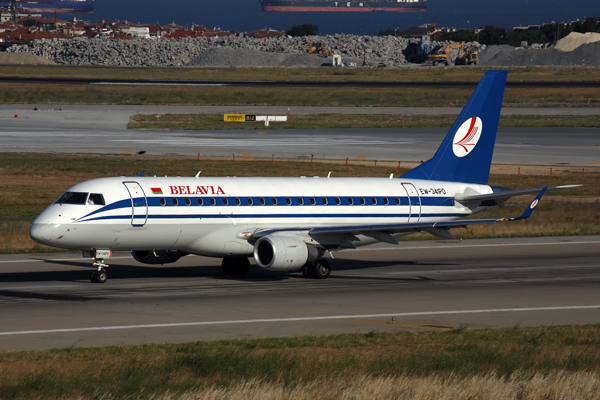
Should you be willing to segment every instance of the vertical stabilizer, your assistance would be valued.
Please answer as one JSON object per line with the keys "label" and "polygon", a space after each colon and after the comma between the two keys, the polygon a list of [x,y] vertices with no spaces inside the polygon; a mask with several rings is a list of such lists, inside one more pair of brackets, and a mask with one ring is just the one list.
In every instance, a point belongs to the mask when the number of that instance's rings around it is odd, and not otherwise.
{"label": "vertical stabilizer", "polygon": [[403,175],[400,178],[450,181],[474,183],[487,183],[491,164],[507,75],[507,71],[488,71],[483,77],[434,156],[424,163]]}

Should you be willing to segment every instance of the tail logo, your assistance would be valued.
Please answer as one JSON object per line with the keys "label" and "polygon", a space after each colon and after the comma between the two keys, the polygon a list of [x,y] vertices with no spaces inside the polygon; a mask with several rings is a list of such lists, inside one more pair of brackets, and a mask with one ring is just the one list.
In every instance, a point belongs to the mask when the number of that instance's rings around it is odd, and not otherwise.
{"label": "tail logo", "polygon": [[458,157],[463,157],[469,154],[474,149],[480,138],[482,130],[482,120],[478,117],[472,117],[464,122],[457,131],[453,140],[453,152]]}

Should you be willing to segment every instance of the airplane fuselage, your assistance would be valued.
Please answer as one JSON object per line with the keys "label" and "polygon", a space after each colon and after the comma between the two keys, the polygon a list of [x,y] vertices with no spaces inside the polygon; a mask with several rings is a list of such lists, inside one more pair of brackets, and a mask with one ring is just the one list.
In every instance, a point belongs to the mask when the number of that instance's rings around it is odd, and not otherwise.
{"label": "airplane fuselage", "polygon": [[[455,194],[467,192],[485,194],[493,192],[488,185],[422,180],[404,180],[400,178],[334,178],[312,177],[287,178],[138,177],[99,178],[78,184],[66,191],[77,194],[66,201],[60,199],[45,210],[33,223],[30,233],[35,240],[50,246],[73,249],[142,250],[178,250],[183,252],[216,257],[252,255],[254,245],[247,240],[248,234],[262,229],[304,231],[321,226],[419,222],[452,220],[480,211],[483,207],[469,208],[455,200]],[[322,248],[336,248],[340,243],[340,238],[323,236],[313,243]],[[352,244],[358,246],[376,242],[372,237],[361,237]]]}

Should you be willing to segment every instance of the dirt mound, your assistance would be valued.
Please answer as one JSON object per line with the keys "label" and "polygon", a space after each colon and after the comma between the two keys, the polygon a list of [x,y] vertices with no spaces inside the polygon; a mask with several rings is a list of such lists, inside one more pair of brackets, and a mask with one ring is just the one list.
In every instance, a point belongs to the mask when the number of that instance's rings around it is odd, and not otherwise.
{"label": "dirt mound", "polygon": [[480,64],[484,65],[505,66],[524,66],[547,65],[600,65],[600,41],[579,46],[575,50],[567,52],[555,49],[516,49],[512,51],[498,51],[495,55],[485,62],[480,60]]}
{"label": "dirt mound", "polygon": [[583,34],[581,33],[573,32],[569,34],[569,35],[558,41],[554,48],[566,52],[572,51],[584,44],[599,42],[600,40],[600,33],[595,33],[591,32]]}
{"label": "dirt mound", "polygon": [[0,64],[23,65],[51,65],[55,64],[54,62],[42,57],[27,53],[0,53]]}

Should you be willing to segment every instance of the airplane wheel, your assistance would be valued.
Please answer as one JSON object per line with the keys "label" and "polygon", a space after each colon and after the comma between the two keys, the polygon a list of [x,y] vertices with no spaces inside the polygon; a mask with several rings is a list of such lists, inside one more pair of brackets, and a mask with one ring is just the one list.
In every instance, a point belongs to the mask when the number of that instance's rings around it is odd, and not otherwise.
{"label": "airplane wheel", "polygon": [[244,257],[240,258],[238,258],[234,259],[234,275],[245,275],[249,272],[250,268],[250,262],[248,258]]}
{"label": "airplane wheel", "polygon": [[94,271],[92,271],[90,275],[90,281],[93,283],[98,283],[98,271],[96,270]]}
{"label": "airplane wheel", "polygon": [[102,269],[96,273],[97,278],[97,283],[105,283],[107,280],[107,274],[105,270],[103,269]]}
{"label": "airplane wheel", "polygon": [[234,276],[239,276],[244,275],[248,273],[250,269],[250,262],[248,258],[244,257],[237,258],[224,258],[222,262],[222,268],[223,272],[227,275]]}
{"label": "airplane wheel", "polygon": [[323,259],[318,259],[313,263],[313,267],[311,268],[312,276],[317,279],[325,279],[329,277],[331,272],[329,263],[327,260]]}
{"label": "airplane wheel", "polygon": [[224,258],[222,261],[222,268],[223,272],[227,275],[233,275],[233,258]]}
{"label": "airplane wheel", "polygon": [[308,262],[302,266],[301,269],[301,270],[303,277],[308,278],[312,278],[313,276],[311,272],[313,265],[313,263],[312,262]]}

